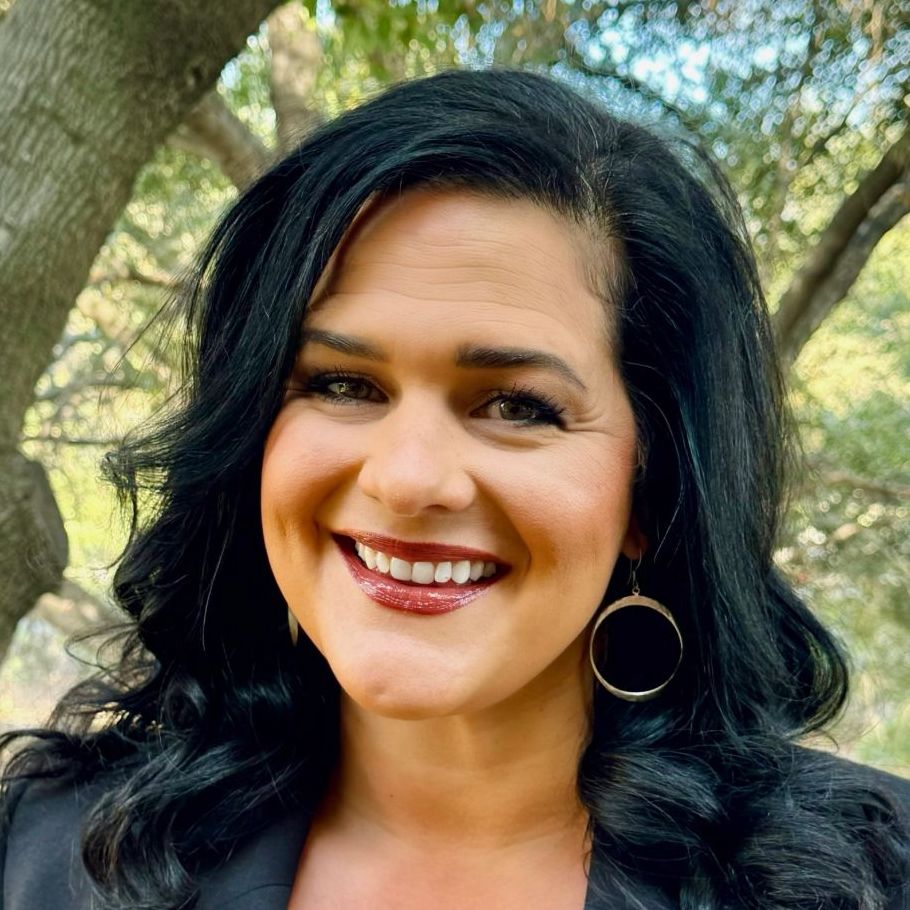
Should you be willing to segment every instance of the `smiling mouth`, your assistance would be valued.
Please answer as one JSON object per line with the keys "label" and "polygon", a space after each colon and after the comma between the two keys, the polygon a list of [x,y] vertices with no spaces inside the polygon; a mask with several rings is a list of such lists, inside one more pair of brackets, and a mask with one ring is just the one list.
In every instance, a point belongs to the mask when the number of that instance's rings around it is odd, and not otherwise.
{"label": "smiling mouth", "polygon": [[349,537],[333,535],[351,574],[362,590],[373,600],[383,606],[411,613],[436,614],[450,612],[464,606],[484,594],[506,574],[508,568],[489,561],[471,560],[406,561],[379,551]]}
{"label": "smiling mouth", "polygon": [[354,541],[354,549],[361,562],[370,570],[404,583],[410,583],[416,585],[451,584],[462,585],[493,576],[497,570],[496,563],[491,561],[459,559],[432,561],[409,561],[383,552],[358,541]]}

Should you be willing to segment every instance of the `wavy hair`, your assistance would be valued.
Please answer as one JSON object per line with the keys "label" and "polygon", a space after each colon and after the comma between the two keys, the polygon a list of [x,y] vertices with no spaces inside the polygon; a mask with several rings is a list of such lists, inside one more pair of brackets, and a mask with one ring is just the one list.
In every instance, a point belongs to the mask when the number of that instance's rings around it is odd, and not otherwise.
{"label": "wavy hair", "polygon": [[[107,457],[106,470],[132,509],[133,530],[114,577],[114,598],[130,619],[115,662],[63,699],[49,728],[6,735],[6,744],[27,736],[7,775],[110,779],[85,824],[82,857],[106,906],[156,910],[193,906],[197,875],[281,806],[316,806],[337,756],[338,686],[311,642],[294,651],[287,635],[286,606],[268,567],[259,519],[258,490],[263,442],[280,405],[310,295],[332,252],[365,200],[415,187],[462,188],[503,198],[525,198],[584,228],[599,244],[621,251],[620,275],[602,274],[643,454],[634,505],[652,549],[640,571],[645,590],[673,608],[688,646],[679,674],[660,699],[631,705],[596,691],[589,742],[578,763],[578,788],[590,817],[599,865],[635,900],[639,881],[658,889],[683,910],[753,907],[768,910],[880,910],[902,871],[904,837],[892,806],[844,763],[795,746],[797,738],[832,721],[847,696],[847,670],[840,648],[774,568],[772,558],[790,455],[789,424],[766,307],[739,208],[728,182],[696,144],[668,140],[618,118],[548,77],[507,70],[453,71],[397,86],[324,126],[247,190],[217,225],[182,298],[187,340],[185,380],[178,403],[160,421]],[[621,560],[605,598],[616,596],[629,567]]]}

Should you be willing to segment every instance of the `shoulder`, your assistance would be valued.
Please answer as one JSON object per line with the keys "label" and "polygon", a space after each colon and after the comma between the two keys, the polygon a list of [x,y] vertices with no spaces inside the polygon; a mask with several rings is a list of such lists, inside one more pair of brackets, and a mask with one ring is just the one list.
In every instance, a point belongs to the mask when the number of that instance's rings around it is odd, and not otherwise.
{"label": "shoulder", "polygon": [[91,884],[81,860],[81,830],[85,814],[100,794],[97,787],[53,780],[12,781],[4,796],[0,809],[0,905],[7,910],[57,910],[62,907],[73,908],[89,907],[91,898]]}
{"label": "shoulder", "polygon": [[888,796],[898,810],[902,812],[905,818],[910,818],[910,780],[882,770],[872,768],[868,766],[851,763],[857,774],[871,785]]}
{"label": "shoulder", "polygon": [[[5,910],[86,910],[94,906],[92,881],[83,863],[81,845],[83,827],[91,810],[115,784],[109,778],[84,784],[58,780],[13,781],[0,800],[0,909]],[[210,867],[198,870],[199,910],[279,910],[286,906],[309,821],[308,812],[291,808],[267,812],[259,829],[237,841],[236,845]]]}
{"label": "shoulder", "polygon": [[854,788],[868,791],[869,795],[880,795],[886,798],[894,810],[907,821],[910,817],[910,780],[892,773],[847,759],[838,755],[798,746],[796,750],[797,766],[807,767],[822,778],[826,776],[830,779],[832,786],[852,784]]}
{"label": "shoulder", "polygon": [[842,822],[854,826],[854,830],[867,831],[890,829],[892,833],[891,845],[886,852],[891,857],[892,869],[902,868],[902,873],[896,873],[889,890],[891,897],[885,910],[910,910],[910,780],[883,770],[857,763],[839,756],[810,749],[798,749],[796,765],[815,777],[816,792],[821,791],[829,805],[829,817],[841,818]]}
{"label": "shoulder", "polygon": [[884,771],[850,763],[859,780],[865,782],[871,789],[885,797],[898,820],[904,833],[904,844],[905,870],[903,879],[894,889],[893,896],[888,905],[887,910],[910,910],[910,780]]}

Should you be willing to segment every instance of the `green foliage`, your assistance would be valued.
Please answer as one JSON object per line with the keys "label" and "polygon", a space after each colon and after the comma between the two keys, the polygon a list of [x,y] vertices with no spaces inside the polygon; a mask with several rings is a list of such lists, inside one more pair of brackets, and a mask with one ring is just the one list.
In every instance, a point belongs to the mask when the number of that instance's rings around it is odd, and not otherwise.
{"label": "green foliage", "polygon": [[860,758],[910,775],[910,702],[910,535],[910,470],[908,428],[910,424],[910,306],[901,253],[910,243],[910,225],[905,223],[883,240],[849,297],[814,336],[802,354],[792,396],[810,469],[802,480],[788,518],[787,543],[778,554],[780,562],[808,600],[849,645],[856,670],[856,684],[849,709],[837,735]]}
{"label": "green foliage", "polygon": [[270,98],[270,76],[269,53],[265,27],[248,39],[247,48],[226,66],[222,74],[218,89],[236,115],[266,146],[274,142],[275,117]]}
{"label": "green foliage", "polygon": [[635,2],[608,5],[593,27],[575,28],[573,45],[582,65],[611,81],[632,84],[646,96],[656,97],[668,114],[721,158],[742,194],[752,234],[767,274],[792,270],[858,174],[871,165],[907,122],[905,98],[910,80],[910,8],[905,0],[887,0],[863,6],[830,0],[789,0],[772,4],[762,0],[720,0],[696,3]]}

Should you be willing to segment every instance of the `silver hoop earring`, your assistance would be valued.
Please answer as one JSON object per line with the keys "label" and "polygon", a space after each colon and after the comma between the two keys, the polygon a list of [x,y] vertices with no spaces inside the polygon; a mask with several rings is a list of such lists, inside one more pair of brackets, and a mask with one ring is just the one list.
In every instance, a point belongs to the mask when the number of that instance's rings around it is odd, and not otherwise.
{"label": "silver hoop earring", "polygon": [[287,613],[289,630],[292,646],[296,647],[299,635],[299,624],[296,618],[288,607]]}
{"label": "silver hoop earring", "polygon": [[[666,688],[675,676],[681,663],[683,654],[683,638],[679,627],[670,611],[663,605],[654,599],[641,595],[633,570],[633,581],[632,594],[610,603],[599,613],[593,625],[589,642],[589,659],[594,674],[599,683],[611,694],[621,699],[632,702],[642,702],[655,698]],[[647,611],[647,615],[653,617],[662,617],[675,635],[675,642],[678,648],[678,654],[673,668],[668,677],[657,685],[649,685],[643,688],[626,688],[608,681],[598,668],[595,649],[598,630],[609,617],[633,607]],[[666,638],[667,629],[660,633]]]}

